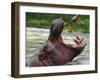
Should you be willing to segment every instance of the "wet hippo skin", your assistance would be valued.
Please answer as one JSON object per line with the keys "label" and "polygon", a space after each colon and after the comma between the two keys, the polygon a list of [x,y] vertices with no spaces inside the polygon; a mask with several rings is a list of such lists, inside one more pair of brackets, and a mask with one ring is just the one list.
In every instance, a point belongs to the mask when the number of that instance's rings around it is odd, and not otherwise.
{"label": "wet hippo skin", "polygon": [[65,44],[63,41],[61,34],[64,27],[65,21],[63,18],[59,18],[54,20],[53,20],[51,24],[50,33],[48,39],[44,44],[43,48],[39,51],[39,54],[37,54],[30,58],[31,59],[27,62],[27,66],[31,67],[38,66],[50,66],[63,65],[67,63],[72,61],[77,55],[79,55],[84,48],[86,44],[81,42],[83,42],[83,39],[80,39],[77,35],[75,40],[74,40],[76,44]]}

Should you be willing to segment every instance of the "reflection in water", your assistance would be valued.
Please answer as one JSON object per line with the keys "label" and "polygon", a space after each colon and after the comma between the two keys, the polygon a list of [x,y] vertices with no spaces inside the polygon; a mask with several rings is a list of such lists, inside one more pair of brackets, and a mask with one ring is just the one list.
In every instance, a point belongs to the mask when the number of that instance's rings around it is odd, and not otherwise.
{"label": "reflection in water", "polygon": [[[27,62],[29,58],[35,54],[38,54],[39,51],[42,47],[44,43],[47,39],[49,34],[49,30],[47,29],[32,28],[26,28],[26,43],[25,41],[26,45],[26,60]],[[68,63],[68,65],[77,64],[89,64],[89,34],[87,33],[74,32],[74,33],[63,32],[62,35],[65,43],[72,43],[73,44],[74,43],[73,40],[75,37],[77,35],[81,37],[84,37],[87,44],[84,50],[80,55],[75,58],[74,59],[72,62]]]}

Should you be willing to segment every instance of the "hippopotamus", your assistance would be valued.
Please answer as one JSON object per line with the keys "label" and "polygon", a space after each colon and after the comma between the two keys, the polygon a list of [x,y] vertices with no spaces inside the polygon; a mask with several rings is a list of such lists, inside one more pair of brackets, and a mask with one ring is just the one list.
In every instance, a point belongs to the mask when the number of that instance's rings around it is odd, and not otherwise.
{"label": "hippopotamus", "polygon": [[83,37],[82,39],[79,37],[77,35],[75,41],[74,39],[75,43],[75,44],[64,43],[64,42],[61,35],[62,32],[65,24],[67,24],[66,20],[63,18],[58,18],[54,20],[51,22],[50,32],[49,36],[47,40],[44,44],[42,48],[39,52],[39,54],[37,54],[31,57],[27,63],[27,66],[31,67],[38,66],[51,66],[64,65],[72,61],[75,57],[79,55],[85,47],[86,43],[83,42]]}

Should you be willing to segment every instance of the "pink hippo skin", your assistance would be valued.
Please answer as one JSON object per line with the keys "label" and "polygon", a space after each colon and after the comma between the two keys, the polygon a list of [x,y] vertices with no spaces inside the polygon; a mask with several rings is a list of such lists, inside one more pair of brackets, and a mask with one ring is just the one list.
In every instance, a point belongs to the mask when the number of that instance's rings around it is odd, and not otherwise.
{"label": "pink hippo skin", "polygon": [[76,44],[66,44],[64,43],[62,38],[61,35],[62,31],[64,27],[65,21],[66,23],[65,19],[61,18],[59,18],[54,20],[53,20],[51,24],[50,33],[48,39],[41,50],[40,49],[39,54],[34,55],[36,56],[31,57],[27,64],[27,66],[31,67],[38,66],[50,66],[63,65],[67,63],[72,61],[76,56],[80,54],[83,49],[84,49],[86,44],[84,42],[83,44],[83,39],[80,39],[77,35],[75,40],[74,40]]}

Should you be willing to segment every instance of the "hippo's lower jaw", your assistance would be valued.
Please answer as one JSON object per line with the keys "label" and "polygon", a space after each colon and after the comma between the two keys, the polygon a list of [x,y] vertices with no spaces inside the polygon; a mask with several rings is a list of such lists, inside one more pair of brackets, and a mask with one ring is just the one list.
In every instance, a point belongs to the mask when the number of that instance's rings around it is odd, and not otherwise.
{"label": "hippo's lower jaw", "polygon": [[[85,48],[86,44],[82,45],[76,45],[78,46],[73,45],[59,44],[57,44],[53,50],[52,48],[51,52],[50,50],[48,54],[51,54],[49,55],[42,54],[33,56],[29,61],[27,65],[29,67],[34,67],[37,66],[35,67],[44,66],[55,66],[64,65],[70,62],[72,62],[72,61],[76,56],[80,54],[83,49]],[[43,58],[41,58],[42,55]]]}
{"label": "hippo's lower jaw", "polygon": [[78,46],[74,47],[76,49],[75,56],[75,57],[81,53],[84,49],[86,45],[86,43],[82,43],[84,44],[76,45]]}

